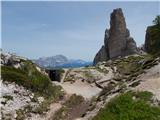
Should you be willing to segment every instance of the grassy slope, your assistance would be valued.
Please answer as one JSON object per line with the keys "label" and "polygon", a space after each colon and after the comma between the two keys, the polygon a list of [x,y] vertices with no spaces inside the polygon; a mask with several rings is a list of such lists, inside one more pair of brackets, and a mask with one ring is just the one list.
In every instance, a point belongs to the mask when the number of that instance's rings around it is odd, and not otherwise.
{"label": "grassy slope", "polygon": [[[108,104],[106,104],[104,108],[100,110],[98,114],[92,119],[94,120],[160,120],[160,107],[151,106],[149,102],[151,98],[152,94],[148,92],[140,92],[138,93],[128,92],[126,93],[125,93],[112,99]],[[136,98],[134,99],[133,100],[133,95]]]}
{"label": "grassy slope", "polygon": [[9,66],[3,66],[1,67],[1,71],[2,79],[5,81],[14,82],[25,87],[30,90],[46,97],[50,97],[51,96],[56,98],[60,93],[60,89],[62,89],[58,86],[53,86],[50,80],[49,79],[46,75],[44,75],[37,70],[35,65],[30,61],[24,61],[22,62],[23,66],[21,69],[17,69],[13,67]]}

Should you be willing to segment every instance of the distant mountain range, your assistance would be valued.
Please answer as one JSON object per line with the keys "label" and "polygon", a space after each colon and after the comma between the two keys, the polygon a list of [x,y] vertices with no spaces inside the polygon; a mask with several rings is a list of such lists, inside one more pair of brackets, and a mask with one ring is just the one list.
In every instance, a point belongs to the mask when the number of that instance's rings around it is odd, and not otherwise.
{"label": "distant mountain range", "polygon": [[32,61],[41,67],[46,68],[71,68],[82,67],[90,65],[92,65],[92,62],[88,61],[86,61],[79,59],[68,59],[66,56],[62,55],[55,55],[57,56],[46,57],[42,57],[38,59]]}

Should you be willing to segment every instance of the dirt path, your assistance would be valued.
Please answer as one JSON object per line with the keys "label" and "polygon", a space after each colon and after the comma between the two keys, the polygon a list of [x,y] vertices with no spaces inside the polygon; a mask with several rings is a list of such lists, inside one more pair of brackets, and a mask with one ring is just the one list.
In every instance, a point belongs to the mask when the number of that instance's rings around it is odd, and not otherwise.
{"label": "dirt path", "polygon": [[79,81],[75,81],[74,83],[67,82],[61,83],[57,83],[57,84],[62,86],[65,92],[69,94],[75,94],[83,96],[83,97],[88,99],[92,98],[92,97],[97,95],[101,90],[101,89],[95,86],[93,86],[88,83]]}
{"label": "dirt path", "polygon": [[46,117],[43,119],[48,120],[52,120],[52,116],[54,115],[56,111],[60,109],[62,106],[60,103],[55,103],[51,104],[49,112],[47,112]]}

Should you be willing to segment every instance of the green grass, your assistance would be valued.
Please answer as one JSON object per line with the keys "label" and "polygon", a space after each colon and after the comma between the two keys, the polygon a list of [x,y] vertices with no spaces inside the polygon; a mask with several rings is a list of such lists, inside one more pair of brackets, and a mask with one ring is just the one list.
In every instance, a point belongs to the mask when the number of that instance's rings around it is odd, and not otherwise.
{"label": "green grass", "polygon": [[2,79],[5,81],[14,82],[19,85],[21,85],[31,90],[31,91],[36,93],[37,92],[42,95],[46,97],[50,97],[51,96],[57,98],[60,93],[61,87],[59,86],[53,86],[49,78],[45,75],[41,73],[37,70],[35,65],[30,61],[23,61],[23,66],[20,70],[20,68],[17,69],[13,67],[9,66],[3,66],[1,67],[1,71]]}
{"label": "green grass", "polygon": [[[160,107],[157,107],[150,104],[149,102],[152,96],[152,94],[148,92],[136,92],[138,93],[132,92],[126,92],[128,93],[121,94],[121,95],[114,98],[108,103],[106,104],[104,108],[100,110],[98,114],[92,119],[94,120],[160,120]],[[135,96],[135,99],[133,99],[133,96]]]}

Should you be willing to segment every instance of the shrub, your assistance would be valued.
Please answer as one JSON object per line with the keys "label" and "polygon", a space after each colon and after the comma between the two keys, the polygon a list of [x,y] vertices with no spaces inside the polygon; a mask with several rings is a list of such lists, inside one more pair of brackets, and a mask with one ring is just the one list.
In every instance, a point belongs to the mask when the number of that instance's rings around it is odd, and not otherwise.
{"label": "shrub", "polygon": [[[140,92],[136,93],[130,92],[126,92],[128,93],[121,94],[121,95],[114,98],[108,103],[106,104],[104,108],[100,110],[98,114],[92,119],[95,120],[160,120],[160,107],[152,106],[148,103],[148,99],[152,98],[151,97],[151,93],[145,92]],[[136,96],[136,99],[133,99],[133,96]]]}

